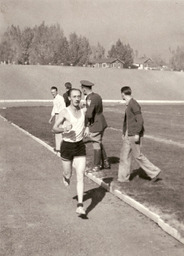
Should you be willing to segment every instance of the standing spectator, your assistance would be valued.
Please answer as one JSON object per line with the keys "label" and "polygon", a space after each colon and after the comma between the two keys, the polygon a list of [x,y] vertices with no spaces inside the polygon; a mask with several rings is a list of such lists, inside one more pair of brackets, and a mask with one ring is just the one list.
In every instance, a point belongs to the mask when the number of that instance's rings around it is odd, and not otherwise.
{"label": "standing spectator", "polygon": [[66,82],[65,85],[66,91],[63,95],[63,97],[67,108],[70,104],[69,95],[69,93],[72,87],[72,84],[70,82]]}
{"label": "standing spectator", "polygon": [[[51,124],[54,117],[55,117],[55,120],[57,120],[59,112],[64,108],[66,107],[65,102],[63,96],[62,96],[58,94],[58,90],[57,87],[53,86],[51,88],[51,93],[54,99],[53,100],[53,106],[50,119],[49,118],[49,123]],[[56,152],[60,152],[60,147],[62,140],[62,135],[60,134],[55,134],[55,146],[54,151]]]}
{"label": "standing spectator", "polygon": [[120,161],[118,173],[118,181],[123,182],[128,182],[130,177],[131,157],[131,152],[135,159],[140,166],[153,181],[157,179],[159,174],[161,170],[150,162],[141,152],[140,148],[142,139],[144,132],[144,123],[141,111],[141,108],[137,101],[131,96],[132,91],[130,87],[126,86],[121,88],[121,94],[123,99],[126,103],[126,107],[123,126],[123,134],[122,138],[123,140],[123,144],[120,153]]}
{"label": "standing spectator", "polygon": [[[77,188],[78,202],[77,206],[76,213],[81,214],[85,214],[85,210],[83,208],[83,202],[84,180],[84,175],[86,164],[86,152],[85,145],[83,141],[84,130],[85,126],[85,116],[84,109],[80,109],[81,94],[81,90],[72,88],[69,95],[71,101],[71,105],[61,111],[58,118],[55,123],[53,127],[53,131],[57,133],[63,133],[63,141],[61,145],[61,156],[63,167],[63,181],[65,186],[68,186],[70,183],[70,179],[72,175],[72,166],[74,166],[76,170],[77,182]],[[65,123],[61,128],[60,125],[64,123]]]}
{"label": "standing spectator", "polygon": [[102,143],[103,136],[105,129],[107,125],[105,118],[103,114],[103,107],[102,100],[101,96],[96,93],[92,92],[92,87],[94,84],[88,81],[84,80],[81,81],[81,86],[84,96],[86,96],[86,120],[85,120],[87,128],[86,131],[86,137],[88,134],[88,137],[92,140],[93,144],[94,156],[94,166],[92,170],[93,171],[95,172],[100,170],[102,168],[107,169],[111,168],[107,157],[106,152]]}

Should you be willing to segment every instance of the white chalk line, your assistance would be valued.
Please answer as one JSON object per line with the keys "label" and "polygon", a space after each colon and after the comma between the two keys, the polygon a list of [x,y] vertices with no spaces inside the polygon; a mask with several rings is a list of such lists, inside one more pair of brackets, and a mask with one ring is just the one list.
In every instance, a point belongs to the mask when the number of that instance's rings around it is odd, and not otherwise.
{"label": "white chalk line", "polygon": [[9,123],[13,126],[19,130],[33,139],[42,145],[46,148],[53,153],[57,154],[58,153],[54,152],[53,148],[49,145],[37,137],[28,132],[19,126],[10,121],[1,115],[0,114],[0,118],[1,118],[5,121]]}
{"label": "white chalk line", "polygon": [[[184,148],[184,144],[170,140],[160,138],[150,135],[144,135],[144,138],[150,139],[154,141],[169,145],[177,146],[183,148]],[[115,128],[111,127],[106,128],[112,130],[119,132],[123,133],[122,132],[122,130],[120,129]]]}
{"label": "white chalk line", "polygon": [[124,202],[143,214],[156,223],[163,231],[167,233],[174,238],[184,244],[184,237],[181,236],[181,235],[176,228],[174,228],[167,223],[157,214],[153,212],[147,207],[140,203],[134,199],[127,195],[122,193],[120,190],[116,189],[112,189],[112,186],[107,184],[101,179],[96,177],[91,173],[87,173],[86,176],[95,182],[99,185],[103,187],[108,191],[120,199]]}
{"label": "white chalk line", "polygon": [[[102,186],[116,196],[129,205],[136,209],[156,223],[157,223],[160,228],[167,233],[173,237],[177,240],[184,244],[184,239],[176,229],[171,226],[167,223],[166,223],[162,220],[160,216],[151,211],[146,207],[137,201],[130,197],[124,194],[120,191],[116,189],[114,191],[110,188],[108,188],[108,185],[100,179],[91,174],[87,174],[85,175],[99,185]],[[53,148],[46,143],[40,139],[36,137],[17,125],[12,122],[8,121],[7,119],[0,115],[0,118],[9,123],[17,129],[33,139],[34,140],[39,143],[50,151],[58,156],[58,154],[54,152]],[[116,130],[121,131],[120,129],[116,129]]]}
{"label": "white chalk line", "polygon": [[[136,100],[140,103],[147,104],[184,104],[184,100]],[[0,100],[0,103],[15,103],[32,102],[46,102],[44,103],[52,102],[52,100],[50,99],[14,99],[10,100]],[[108,100],[103,100],[104,103],[117,103],[122,104],[125,102],[122,100],[116,100],[106,99]],[[83,98],[82,101],[84,101]]]}
{"label": "white chalk line", "polygon": [[52,100],[45,100],[37,99],[39,100],[31,99],[28,100],[24,99],[16,99],[18,100],[14,99],[16,100],[0,100],[0,103],[23,103],[28,102],[26,103],[32,102],[36,102],[34,103],[39,102],[46,102],[44,103],[52,102]]}

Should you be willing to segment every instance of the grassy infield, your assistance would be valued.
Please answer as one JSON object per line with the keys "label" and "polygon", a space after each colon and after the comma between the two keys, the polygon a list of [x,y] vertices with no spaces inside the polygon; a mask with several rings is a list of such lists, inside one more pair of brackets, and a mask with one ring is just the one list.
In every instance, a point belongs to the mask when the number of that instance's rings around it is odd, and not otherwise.
{"label": "grassy infield", "polygon": [[[104,140],[104,144],[112,165],[111,170],[105,170],[98,173],[99,177],[107,178],[115,187],[129,195],[150,208],[156,213],[158,213],[168,222],[179,229],[184,235],[184,197],[182,196],[184,193],[183,179],[184,181],[183,160],[184,147],[173,145],[172,141],[184,144],[184,129],[183,106],[179,106],[143,105],[142,107],[145,123],[146,135],[151,135],[158,138],[165,139],[167,142],[157,142],[146,137],[143,142],[143,153],[156,165],[162,169],[161,180],[153,184],[146,178],[133,159],[132,165],[132,178],[131,182],[125,184],[121,184],[116,181],[120,147],[121,147],[121,131],[109,129],[112,127],[121,130],[124,110],[124,106],[108,106],[104,107],[104,111],[109,127],[105,133]],[[4,110],[0,109],[1,114],[11,121],[53,146],[54,138],[51,132],[51,125],[48,124],[51,108],[49,107],[18,107],[16,108],[8,108]],[[89,164],[92,160],[92,145],[87,145],[88,160]],[[170,144],[168,140],[172,140]]]}

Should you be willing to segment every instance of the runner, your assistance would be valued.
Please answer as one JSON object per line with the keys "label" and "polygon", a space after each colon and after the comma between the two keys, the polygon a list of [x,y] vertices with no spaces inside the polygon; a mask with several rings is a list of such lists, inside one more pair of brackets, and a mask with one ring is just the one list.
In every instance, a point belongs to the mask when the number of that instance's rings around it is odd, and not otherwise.
{"label": "runner", "polygon": [[[85,117],[84,110],[80,108],[81,95],[81,91],[78,89],[72,88],[69,95],[71,104],[68,107],[61,111],[53,127],[53,131],[56,133],[62,133],[63,139],[61,146],[61,150],[60,150],[63,167],[63,181],[65,186],[69,186],[72,173],[72,166],[74,166],[76,170],[77,182],[77,188],[78,202],[77,206],[76,213],[81,214],[85,214],[85,211],[83,207],[83,202],[84,180],[84,174],[86,166],[86,152],[85,145],[83,141],[84,132],[85,128]],[[64,125],[61,128],[60,125],[62,124]]]}

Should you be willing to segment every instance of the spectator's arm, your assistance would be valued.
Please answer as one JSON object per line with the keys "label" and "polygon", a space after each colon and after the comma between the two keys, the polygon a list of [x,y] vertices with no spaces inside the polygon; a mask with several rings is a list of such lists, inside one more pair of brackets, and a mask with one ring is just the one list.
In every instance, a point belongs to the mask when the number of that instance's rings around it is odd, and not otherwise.
{"label": "spectator's arm", "polygon": [[50,119],[49,118],[49,123],[51,123],[55,115],[55,111],[54,106],[53,106]]}
{"label": "spectator's arm", "polygon": [[91,100],[91,103],[89,107],[87,107],[86,116],[87,119],[90,120],[93,118],[93,114],[95,109],[95,105]]}
{"label": "spectator's arm", "polygon": [[135,116],[137,122],[136,133],[137,134],[139,134],[141,132],[143,125],[144,122],[143,119],[141,111],[141,108],[137,102],[134,102],[136,103],[132,105],[132,110]]}

